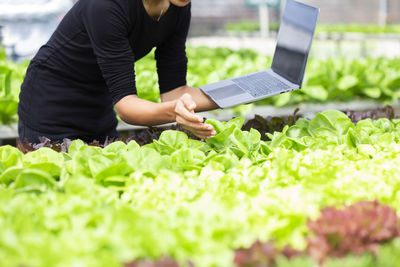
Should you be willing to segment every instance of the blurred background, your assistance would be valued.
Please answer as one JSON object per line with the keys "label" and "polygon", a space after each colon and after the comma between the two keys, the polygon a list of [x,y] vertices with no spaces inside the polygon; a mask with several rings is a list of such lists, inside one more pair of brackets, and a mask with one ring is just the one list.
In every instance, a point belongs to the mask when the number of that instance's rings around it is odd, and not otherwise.
{"label": "blurred background", "polygon": [[[387,56],[392,57],[399,56],[400,50],[400,41],[399,37],[400,29],[397,25],[400,21],[400,1],[396,0],[304,0],[303,2],[320,8],[321,10],[319,18],[317,32],[312,52],[312,57],[324,57],[341,56],[348,57],[371,56]],[[224,45],[233,48],[252,48],[264,54],[272,55],[274,49],[276,32],[279,26],[280,15],[285,4],[285,0],[232,0],[228,1],[218,0],[193,1],[193,17],[191,29],[191,37],[196,39],[191,44],[202,44],[210,46],[219,46]],[[214,36],[214,38],[199,38],[201,36]],[[259,40],[260,37],[268,40]]]}
{"label": "blurred background", "polygon": [[[321,11],[313,56],[323,57],[334,56],[398,56],[400,52],[399,28],[394,25],[400,23],[400,1],[396,0],[303,0],[308,4],[320,7]],[[254,49],[264,54],[272,54],[274,49],[274,43],[280,16],[286,0],[192,0],[192,21],[189,41],[189,45],[226,46],[234,49],[247,48]],[[40,46],[46,42],[64,15],[72,6],[76,0],[0,0],[0,43],[5,47],[8,58],[15,60],[27,59],[33,56]],[[345,33],[354,33],[350,35],[343,36]]]}

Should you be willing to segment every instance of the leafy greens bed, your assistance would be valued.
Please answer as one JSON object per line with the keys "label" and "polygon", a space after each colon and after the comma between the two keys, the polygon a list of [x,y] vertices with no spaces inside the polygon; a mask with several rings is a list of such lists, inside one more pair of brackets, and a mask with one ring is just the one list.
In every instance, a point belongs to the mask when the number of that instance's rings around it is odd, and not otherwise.
{"label": "leafy greens bed", "polygon": [[[176,131],[164,131],[159,139],[141,147],[135,142],[114,142],[104,148],[89,146],[78,140],[72,141],[67,152],[60,153],[45,147],[26,154],[11,146],[0,146],[0,266],[119,266],[130,261],[132,266],[142,266],[131,262],[144,259],[159,259],[166,256],[182,264],[190,262],[197,266],[234,266],[235,249],[248,248],[258,240],[263,243],[272,240],[279,249],[289,244],[294,250],[304,250],[312,234],[323,235],[325,230],[316,231],[309,222],[327,226],[323,219],[317,221],[322,209],[328,206],[339,208],[361,201],[378,201],[400,212],[400,119],[361,120],[356,125],[342,112],[330,110],[318,114],[311,120],[299,118],[293,126],[285,126],[282,131],[268,134],[270,141],[262,141],[258,130],[241,131],[244,118],[236,118],[228,122],[209,120],[218,134],[205,142],[191,139],[184,133]],[[398,249],[398,242],[393,245]]]}
{"label": "leafy greens bed", "polygon": [[[313,59],[309,61],[302,89],[294,92],[280,95],[260,101],[256,104],[261,105],[266,104],[278,106],[293,105],[306,102],[326,103],[328,101],[340,101],[347,102],[359,99],[366,99],[392,103],[399,99],[400,79],[400,61],[396,59],[378,58],[351,59],[336,58],[324,60]],[[188,72],[188,84],[198,87],[202,85],[260,70],[269,67],[271,63],[271,58],[257,54],[253,51],[244,49],[236,51],[224,48],[211,49],[207,47],[188,48],[189,67]],[[143,68],[151,65],[143,64]]]}
{"label": "leafy greens bed", "polygon": [[[400,24],[391,24],[383,26],[376,24],[319,24],[316,29],[316,35],[326,33],[333,34],[331,33],[338,34],[354,33],[369,34],[400,34]],[[225,30],[229,32],[254,32],[260,30],[260,26],[258,21],[245,20],[243,21],[227,23],[225,26]],[[279,27],[279,23],[273,23],[270,27],[270,31],[278,31]],[[384,37],[384,35],[381,36]]]}
{"label": "leafy greens bed", "polygon": [[16,120],[17,118],[18,94],[19,96],[20,86],[26,73],[27,62],[22,63],[18,64],[13,62],[7,61],[5,52],[0,46],[0,124],[8,124]]}
{"label": "leafy greens bed", "polygon": [[[381,58],[375,59],[367,59],[334,59],[324,60],[314,59],[310,60],[304,82],[303,89],[291,93],[283,94],[255,103],[259,105],[269,104],[277,106],[294,105],[299,103],[310,102],[324,103],[334,101],[352,101],[362,99],[374,100],[383,102],[392,103],[398,100],[400,95],[400,60]],[[227,48],[189,47],[187,51],[189,62],[187,78],[189,84],[196,87],[206,84],[248,73],[269,67],[271,63],[270,57],[260,55],[253,51],[244,49],[236,51]],[[5,56],[0,56],[0,122],[4,125],[17,120],[16,113],[20,88],[26,69],[26,63],[16,64],[5,60]],[[153,101],[159,101],[159,94],[157,73],[153,53],[138,61],[135,65],[137,75],[136,80],[139,97]]]}
{"label": "leafy greens bed", "polygon": [[317,33],[343,33],[341,34],[349,33],[353,33],[374,34],[400,34],[400,24],[390,24],[383,26],[375,24],[334,24],[332,25],[319,25],[317,28]]}

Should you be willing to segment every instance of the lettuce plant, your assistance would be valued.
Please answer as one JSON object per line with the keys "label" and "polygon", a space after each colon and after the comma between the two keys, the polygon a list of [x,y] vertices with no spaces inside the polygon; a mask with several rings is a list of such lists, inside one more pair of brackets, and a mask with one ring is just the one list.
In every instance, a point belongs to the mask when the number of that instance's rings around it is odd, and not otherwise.
{"label": "lettuce plant", "polygon": [[178,267],[180,266],[178,262],[168,258],[165,257],[159,261],[153,262],[147,260],[141,261],[136,261],[129,263],[127,263],[123,266],[126,267]]}
{"label": "lettuce plant", "polygon": [[278,257],[284,257],[290,260],[290,259],[304,255],[304,252],[295,250],[288,246],[283,249],[276,248],[272,242],[262,243],[260,241],[256,241],[250,248],[237,250],[235,252],[235,257],[234,261],[237,267],[254,267],[258,266],[267,267],[272,267],[276,266]]}
{"label": "lettuce plant", "polygon": [[[121,266],[125,263],[147,261],[156,262],[166,255],[181,265],[189,261],[198,266],[233,267],[235,250],[250,247],[257,240],[263,243],[273,239],[277,251],[288,245],[297,250],[307,249],[307,237],[312,233],[307,224],[308,220],[316,221],[324,208],[355,204],[361,200],[376,200],[399,211],[400,203],[399,191],[400,187],[400,128],[398,120],[363,120],[355,124],[340,111],[325,111],[313,120],[299,119],[294,125],[284,127],[283,131],[273,133],[270,141],[263,141],[257,130],[241,131],[244,120],[240,118],[227,122],[211,121],[219,134],[205,142],[191,139],[182,132],[166,131],[155,142],[142,146],[132,140],[128,143],[117,141],[101,147],[88,145],[79,140],[72,141],[66,152],[56,152],[45,147],[24,154],[16,148],[8,146],[0,147],[0,259],[0,266]],[[276,264],[286,264],[285,258],[277,257]],[[306,263],[308,259],[296,259],[296,264]]]}
{"label": "lettuce plant", "polygon": [[324,260],[329,256],[339,257],[343,257],[351,253],[360,255],[366,252],[372,253],[376,255],[378,252],[379,245],[400,236],[400,221],[395,211],[388,206],[379,204],[377,201],[373,202],[364,201],[351,205],[342,210],[331,208],[326,208],[322,210],[321,217],[314,221],[309,221],[308,226],[312,232],[313,236],[308,239],[308,250],[312,258],[320,262]]}

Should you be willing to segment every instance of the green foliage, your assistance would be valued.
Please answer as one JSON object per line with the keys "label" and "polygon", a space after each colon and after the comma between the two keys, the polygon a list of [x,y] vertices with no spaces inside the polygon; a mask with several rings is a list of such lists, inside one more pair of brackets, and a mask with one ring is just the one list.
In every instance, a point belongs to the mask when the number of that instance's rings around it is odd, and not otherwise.
{"label": "green foliage", "polygon": [[27,66],[27,61],[21,64],[17,64],[9,61],[7,61],[4,51],[0,47],[0,113],[0,124],[8,124],[17,120],[17,110],[19,98],[20,86],[24,78]]}
{"label": "green foliage", "polygon": [[230,151],[234,153],[237,157],[242,158],[243,156],[250,157],[254,152],[258,150],[261,137],[260,133],[256,130],[252,129],[249,131],[242,131],[241,129],[245,121],[244,118],[239,117],[227,122],[220,122],[216,120],[210,119],[205,122],[207,124],[211,124],[215,130],[217,134],[209,139],[206,140],[207,144],[218,153]]}
{"label": "green foliage", "polygon": [[[352,33],[373,34],[400,34],[400,24],[389,24],[385,26],[374,24],[352,24],[318,24],[316,30],[316,34],[322,34],[326,33],[331,34],[333,33],[338,34]],[[255,21],[243,20],[245,21],[232,22],[225,24],[225,30],[229,32],[254,32],[260,30],[259,22]],[[277,31],[279,28],[279,23],[271,23],[270,28],[271,31]]]}
{"label": "green foliage", "polygon": [[400,251],[400,239],[395,240],[385,245],[380,247],[377,251],[377,255],[375,256],[369,253],[369,254],[366,253],[362,255],[349,255],[343,258],[332,258],[326,261],[326,263],[322,266],[327,267],[395,267],[399,265],[400,259],[399,255]]}
{"label": "green foliage", "polygon": [[[358,59],[342,59],[338,58],[325,60],[310,59],[302,89],[262,100],[255,103],[257,105],[273,105],[278,107],[308,102],[326,103],[331,101],[346,102],[361,99],[368,99],[388,103],[392,103],[400,98],[400,66],[397,59],[376,58]],[[270,66],[272,58],[260,55],[251,50],[243,49],[235,51],[227,48],[189,47],[186,52],[189,60],[188,66],[187,81],[189,85],[196,87],[214,82],[264,69]],[[0,60],[0,123],[5,124],[16,121],[16,116],[20,86],[24,77],[27,63],[19,64]],[[156,102],[160,102],[160,96],[156,66],[153,52],[135,63],[136,84],[139,97]],[[250,106],[237,106],[234,111],[239,114],[252,107]]]}
{"label": "green foliage", "polygon": [[[45,148],[24,155],[14,147],[0,146],[0,266],[69,266],[73,265],[96,266],[120,266],[125,262],[143,259],[158,259],[164,256],[169,256],[181,263],[192,261],[198,266],[233,266],[234,249],[248,247],[256,240],[274,240],[278,249],[288,244],[297,249],[305,249],[310,232],[307,226],[308,219],[315,220],[325,206],[338,207],[364,200],[378,200],[400,212],[400,177],[398,168],[400,160],[400,124],[398,120],[363,120],[354,125],[344,114],[337,111],[327,111],[317,115],[313,120],[300,119],[293,125],[271,135],[271,141],[262,141],[257,130],[242,131],[243,119],[237,118],[229,122],[209,121],[216,129],[217,135],[205,143],[189,139],[185,134],[174,131],[165,131],[157,142],[141,147],[133,141],[127,144],[116,142],[104,148],[89,146],[78,140],[72,142],[67,153],[57,153]],[[308,259],[296,260],[297,266],[307,266]],[[282,266],[293,266],[281,259]],[[381,249],[388,256],[392,250]]]}
{"label": "green foliage", "polygon": [[[241,20],[243,21],[239,21],[226,23],[224,27],[226,31],[231,32],[253,32],[258,31],[260,30],[260,26],[258,21],[250,20]],[[279,23],[275,22],[269,24],[269,30],[272,31],[278,31],[279,29]]]}
{"label": "green foliage", "polygon": [[7,58],[6,52],[4,48],[5,47],[0,47],[0,61],[5,61]]}
{"label": "green foliage", "polygon": [[321,24],[323,25],[318,25],[316,30],[317,34],[322,33],[353,33],[376,34],[391,34],[395,33],[396,34],[400,33],[400,24],[389,24],[385,26],[374,24],[330,24],[332,25],[326,24]]}
{"label": "green foliage", "polygon": [[[307,102],[317,102],[324,103],[330,101],[346,102],[358,99],[371,99],[384,102],[391,103],[395,101],[399,98],[398,87],[400,68],[397,60],[393,59],[380,58],[376,59],[369,58],[365,59],[345,59],[338,58],[325,60],[312,59],[309,61],[302,89],[291,93],[283,94],[257,102],[257,106],[265,104],[279,106],[292,105]],[[188,48],[189,67],[188,68],[188,84],[198,87],[202,85],[245,74],[269,67],[271,63],[271,58],[259,55],[249,50],[244,50],[234,51],[222,48],[212,49],[206,47]]]}

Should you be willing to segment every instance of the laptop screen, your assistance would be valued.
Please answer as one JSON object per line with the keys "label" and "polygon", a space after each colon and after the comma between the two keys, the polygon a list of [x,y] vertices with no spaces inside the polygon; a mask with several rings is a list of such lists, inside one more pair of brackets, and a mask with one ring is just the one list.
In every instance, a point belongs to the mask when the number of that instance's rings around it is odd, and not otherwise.
{"label": "laptop screen", "polygon": [[272,64],[272,69],[292,82],[301,86],[313,37],[319,10],[318,8],[313,7],[291,0],[287,0],[286,6],[282,18],[278,35],[276,48]]}

